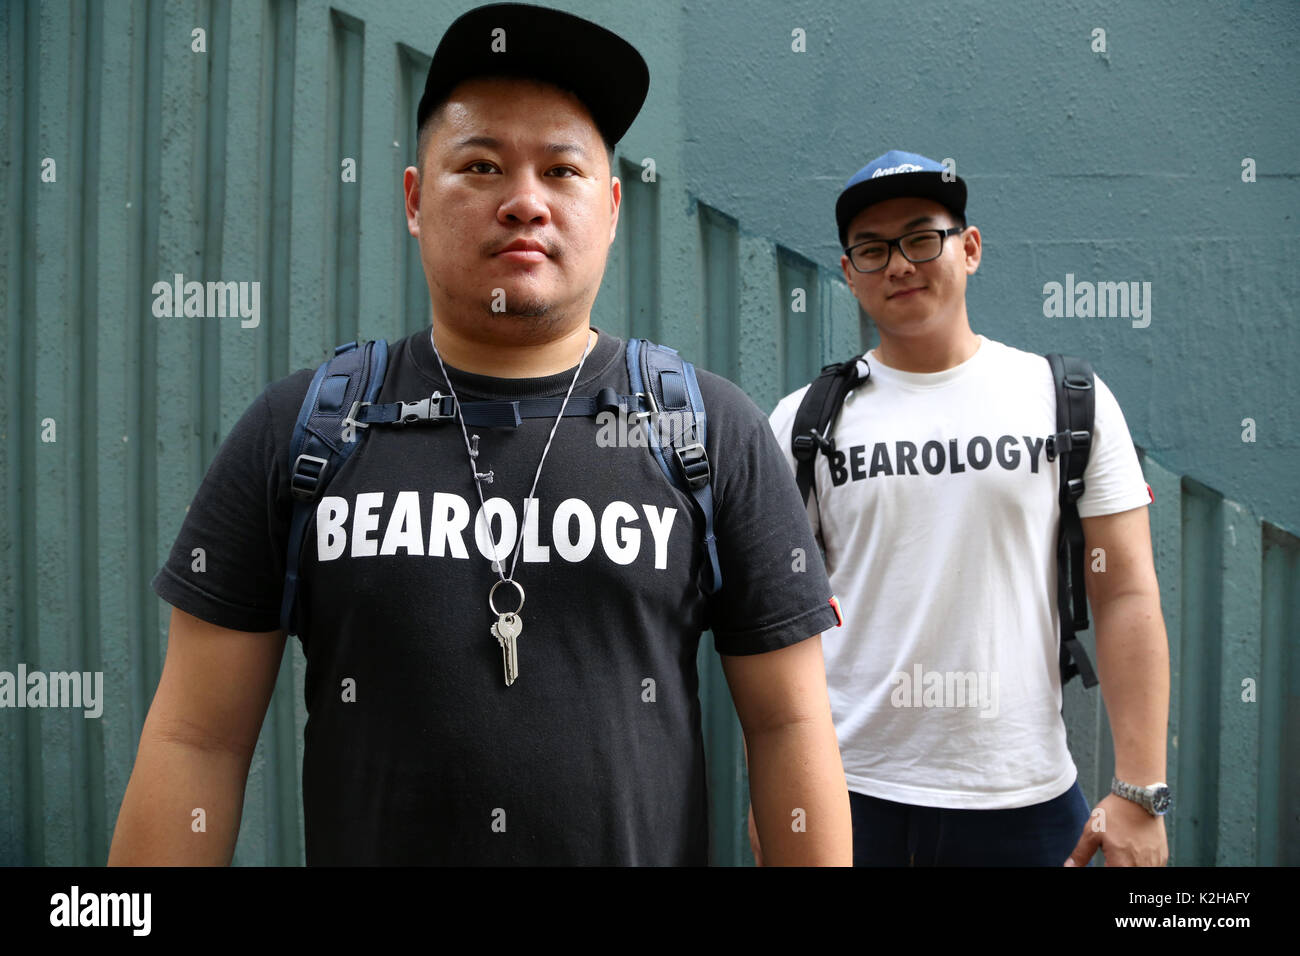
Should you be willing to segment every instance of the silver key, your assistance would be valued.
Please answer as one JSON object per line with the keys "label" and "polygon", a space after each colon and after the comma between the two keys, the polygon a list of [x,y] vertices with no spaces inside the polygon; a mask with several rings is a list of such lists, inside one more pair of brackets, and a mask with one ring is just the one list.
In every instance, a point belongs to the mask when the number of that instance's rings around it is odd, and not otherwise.
{"label": "silver key", "polygon": [[522,629],[522,619],[517,613],[504,613],[499,615],[498,621],[491,626],[491,632],[501,646],[503,654],[503,666],[506,686],[510,686],[517,679],[518,673],[517,645],[516,640]]}
{"label": "silver key", "polygon": [[508,648],[508,655],[506,681],[508,687],[518,678],[517,638],[522,630],[522,618],[516,613],[509,613],[501,616],[504,622],[498,627],[505,639],[505,643]]}

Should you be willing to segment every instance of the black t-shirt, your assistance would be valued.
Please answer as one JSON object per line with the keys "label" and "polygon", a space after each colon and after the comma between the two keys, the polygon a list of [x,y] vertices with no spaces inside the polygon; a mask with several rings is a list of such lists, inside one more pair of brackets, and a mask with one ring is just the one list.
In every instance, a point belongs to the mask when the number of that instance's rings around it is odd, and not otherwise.
{"label": "black t-shirt", "polygon": [[[303,791],[307,864],[707,864],[707,798],[696,661],[700,633],[711,626],[719,653],[743,655],[783,648],[836,624],[830,590],[797,490],[764,415],[736,385],[700,369],[723,589],[711,598],[702,593],[702,523],[689,496],[672,486],[646,447],[601,447],[595,418],[565,417],[558,426],[524,525],[519,517],[554,418],[525,420],[519,428],[478,428],[478,469],[495,475],[482,489],[508,571],[512,527],[525,535],[514,576],[525,590],[516,682],[508,688],[486,598],[497,577],[475,534],[480,507],[459,422],[373,427],[326,491],[307,526],[302,558],[299,635],[307,659]],[[312,371],[304,369],[268,386],[235,426],[206,475],[153,587],[165,601],[208,622],[245,632],[277,629],[292,501],[287,486],[289,441]],[[426,329],[394,344],[379,402],[414,401],[446,388]],[[501,379],[449,370],[461,401],[564,396],[574,368],[534,379]],[[624,341],[602,332],[572,394],[593,395],[604,385],[629,393]],[[513,609],[518,598],[508,584],[497,591],[498,608]],[[193,571],[192,549],[205,549],[206,569]]]}

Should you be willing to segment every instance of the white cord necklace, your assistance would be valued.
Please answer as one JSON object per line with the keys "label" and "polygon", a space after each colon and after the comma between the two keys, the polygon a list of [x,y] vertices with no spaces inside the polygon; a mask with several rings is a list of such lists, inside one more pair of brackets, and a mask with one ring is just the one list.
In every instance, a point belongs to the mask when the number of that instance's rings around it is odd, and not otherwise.
{"label": "white cord necklace", "polygon": [[[489,630],[502,648],[506,686],[512,685],[518,675],[517,639],[522,629],[522,619],[520,615],[524,601],[524,589],[513,577],[523,539],[528,507],[536,490],[544,462],[559,424],[592,346],[592,333],[588,330],[587,343],[542,452],[530,491],[524,502],[520,529],[511,560],[509,575],[504,572],[496,541],[493,537],[482,490],[482,482],[493,482],[493,472],[479,473],[476,466],[478,436],[475,434],[472,446],[461,410],[461,405],[434,340],[431,326],[430,339],[435,355],[452,395],[467,450],[471,470],[481,506],[480,512],[493,553],[493,567],[500,578],[489,591],[488,600],[490,612],[498,617]],[[512,611],[497,611],[494,602],[495,591],[504,583],[514,585],[520,599],[518,606]]]}

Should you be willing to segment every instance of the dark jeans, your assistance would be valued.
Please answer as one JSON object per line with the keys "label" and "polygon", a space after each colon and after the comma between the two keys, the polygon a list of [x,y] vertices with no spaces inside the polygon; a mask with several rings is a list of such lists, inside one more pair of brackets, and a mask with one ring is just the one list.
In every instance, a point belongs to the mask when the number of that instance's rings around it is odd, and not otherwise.
{"label": "dark jeans", "polygon": [[850,791],[855,866],[1062,866],[1077,843],[1091,812],[1077,781],[1064,794],[1050,801],[1025,807],[999,810],[945,809],[902,804]]}

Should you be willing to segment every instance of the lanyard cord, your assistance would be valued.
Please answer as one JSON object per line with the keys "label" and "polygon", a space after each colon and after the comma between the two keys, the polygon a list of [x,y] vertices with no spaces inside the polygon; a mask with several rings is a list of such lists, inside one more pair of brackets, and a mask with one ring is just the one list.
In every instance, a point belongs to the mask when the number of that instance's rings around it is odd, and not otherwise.
{"label": "lanyard cord", "polygon": [[487,536],[492,546],[495,567],[502,582],[512,582],[524,535],[528,507],[537,486],[545,459],[560,421],[592,346],[591,333],[589,329],[586,346],[540,457],[531,489],[524,503],[520,525],[512,557],[509,576],[505,575],[497,548],[497,543],[492,534],[490,519],[486,512],[486,506],[481,486],[482,482],[476,469],[475,452],[471,447],[467,429],[461,411],[461,405],[433,337],[433,330],[431,326],[430,339],[433,349],[456,406],[457,417],[461,427],[472,473],[480,501],[483,519]]}

